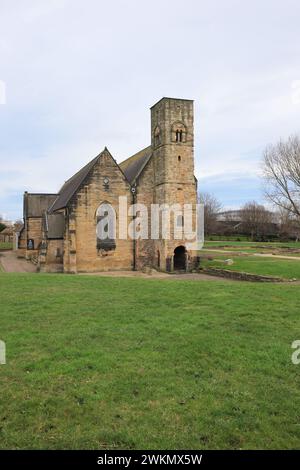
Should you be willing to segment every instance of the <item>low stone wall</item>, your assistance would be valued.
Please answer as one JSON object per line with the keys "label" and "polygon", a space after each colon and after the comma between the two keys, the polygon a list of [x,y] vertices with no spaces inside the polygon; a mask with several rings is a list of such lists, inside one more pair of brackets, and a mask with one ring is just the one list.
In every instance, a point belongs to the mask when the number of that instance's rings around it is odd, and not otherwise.
{"label": "low stone wall", "polygon": [[228,270],[224,269],[214,268],[202,268],[201,271],[203,273],[215,276],[224,277],[232,279],[244,281],[261,282],[284,282],[284,279],[276,277],[269,276],[265,276],[253,274],[242,272]]}

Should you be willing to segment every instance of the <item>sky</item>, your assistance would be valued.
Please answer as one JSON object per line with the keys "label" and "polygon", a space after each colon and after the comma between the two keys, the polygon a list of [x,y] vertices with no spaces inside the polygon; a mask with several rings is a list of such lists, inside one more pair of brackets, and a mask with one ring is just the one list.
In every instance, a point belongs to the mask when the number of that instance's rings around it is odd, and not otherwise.
{"label": "sky", "polygon": [[22,192],[57,192],[64,181],[107,146],[118,163],[150,144],[150,107],[164,96],[195,100],[195,171],[201,191],[213,193],[226,209],[239,207],[249,200],[264,201],[261,173],[261,159],[265,147],[300,131],[300,0],[204,0],[138,0],[0,0],[0,214],[14,221],[22,216]]}

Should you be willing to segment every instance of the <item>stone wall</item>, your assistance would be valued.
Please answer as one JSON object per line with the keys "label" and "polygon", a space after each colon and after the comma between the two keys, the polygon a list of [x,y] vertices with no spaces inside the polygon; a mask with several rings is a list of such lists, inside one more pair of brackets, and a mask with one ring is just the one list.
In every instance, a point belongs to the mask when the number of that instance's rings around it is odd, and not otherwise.
{"label": "stone wall", "polygon": [[265,276],[248,273],[228,270],[216,268],[201,268],[201,272],[215,276],[244,281],[261,282],[283,282],[284,280],[280,278],[269,276]]}
{"label": "stone wall", "polygon": [[[173,270],[175,248],[181,246],[185,247],[188,240],[182,236],[178,240],[175,236],[175,226],[171,222],[170,240],[151,240],[151,204],[191,204],[196,205],[196,182],[194,176],[194,147],[193,104],[192,100],[181,100],[164,98],[151,108],[151,136],[152,156],[138,179],[134,202],[144,204],[148,209],[148,240],[140,239],[135,242],[131,238],[120,239],[119,234],[120,215],[119,210],[119,196],[127,197],[128,208],[133,202],[133,197],[129,183],[107,149],[102,152],[85,180],[63,211],[65,219],[65,231],[63,240],[47,240],[45,233],[43,238],[41,217],[28,217],[20,239],[20,248],[26,248],[28,239],[33,239],[35,251],[44,240],[40,252],[41,270],[62,270],[69,273],[120,270],[142,269],[146,266],[169,271]],[[108,203],[114,207],[117,213],[115,247],[108,249],[97,241],[96,229],[98,221],[97,210],[102,203]],[[197,253],[186,251],[186,269],[193,269],[198,263]],[[37,198],[37,203],[43,202],[44,198]],[[128,218],[126,228],[132,219]],[[52,198],[55,194],[46,196]],[[109,183],[104,183],[107,178]],[[29,255],[35,254],[28,251]]]}
{"label": "stone wall", "polygon": [[[132,197],[129,184],[126,180],[123,174],[109,152],[105,150],[101,155],[84,184],[78,191],[71,201],[66,215],[67,221],[64,248],[64,255],[66,259],[64,263],[64,272],[92,272],[112,270],[131,270],[133,267],[133,241],[128,239],[124,240],[118,239],[119,212],[118,208],[119,204],[119,196],[127,196],[129,205]],[[117,229],[116,248],[108,251],[97,248],[97,238],[96,234],[97,218],[96,213],[99,206],[105,202],[110,204],[116,209],[117,219]],[[108,189],[104,183],[104,178],[108,178],[109,182]]]}
{"label": "stone wall", "polygon": [[[19,249],[25,249],[25,255],[27,260],[35,259],[38,255],[38,251],[40,244],[42,240],[42,217],[28,217],[26,221],[26,225],[24,230],[22,232],[21,237],[19,243]],[[28,249],[28,240],[33,240],[34,245],[34,249]]]}
{"label": "stone wall", "polygon": [[34,250],[37,250],[42,239],[42,217],[37,217],[33,218],[28,218],[27,221],[27,241],[32,238],[34,241]]}
{"label": "stone wall", "polygon": [[50,239],[52,240],[47,240],[45,250],[41,249],[39,259],[39,270],[42,272],[63,272],[63,239]]}
{"label": "stone wall", "polygon": [[[181,208],[185,204],[196,204],[196,182],[194,176],[194,136],[193,113],[193,102],[189,100],[184,100],[164,98],[151,108],[151,128],[153,155],[154,191],[153,201],[158,204],[180,204]],[[174,223],[171,223],[170,240],[159,240],[155,242],[155,253],[160,253],[160,263],[163,270],[173,270],[175,247],[186,246],[188,240],[184,237],[179,239],[174,235]],[[197,253],[187,253],[187,270],[195,267]],[[176,135],[177,129],[183,132],[181,141],[177,141]],[[196,230],[194,224],[191,230]]]}
{"label": "stone wall", "polygon": [[155,243],[151,236],[151,204],[153,204],[153,186],[154,180],[153,163],[153,159],[150,159],[140,177],[138,181],[136,197],[135,203],[146,205],[148,212],[148,239],[138,239],[136,242],[136,269],[140,270],[147,266],[157,268],[157,261],[155,249]]}

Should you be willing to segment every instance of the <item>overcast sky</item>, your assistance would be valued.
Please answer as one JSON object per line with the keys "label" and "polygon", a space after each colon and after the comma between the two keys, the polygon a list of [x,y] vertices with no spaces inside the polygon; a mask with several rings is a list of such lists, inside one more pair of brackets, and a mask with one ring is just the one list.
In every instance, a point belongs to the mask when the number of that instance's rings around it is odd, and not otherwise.
{"label": "overcast sky", "polygon": [[300,0],[206,0],[126,0],[0,0],[0,193],[0,213],[13,220],[22,216],[22,194],[24,190],[35,192],[56,192],[64,181],[107,146],[118,162],[150,144],[150,107],[163,96],[195,99],[195,172],[202,190],[214,193],[222,202],[225,208],[236,207],[251,199],[263,200],[262,187],[259,177],[261,155],[265,145],[300,131]]}

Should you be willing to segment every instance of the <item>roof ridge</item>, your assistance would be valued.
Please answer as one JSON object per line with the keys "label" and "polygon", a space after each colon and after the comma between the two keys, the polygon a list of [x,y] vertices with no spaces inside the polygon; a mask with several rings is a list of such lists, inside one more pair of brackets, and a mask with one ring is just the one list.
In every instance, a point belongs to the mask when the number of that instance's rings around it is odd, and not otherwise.
{"label": "roof ridge", "polygon": [[139,151],[119,164],[121,169],[125,175],[127,180],[132,184],[136,180],[143,170],[145,166],[151,157],[152,153],[152,146],[150,145]]}
{"label": "roof ridge", "polygon": [[75,173],[69,178],[67,180],[66,179],[64,184],[69,182],[77,176],[75,175],[77,175],[95,160],[99,157],[100,157],[100,155],[104,152],[102,152],[99,154],[87,163],[82,167]]}
{"label": "roof ridge", "polygon": [[122,165],[125,163],[129,162],[131,160],[136,157],[143,152],[151,148],[151,145],[148,146],[137,152],[121,162],[120,163],[119,165],[121,166]]}
{"label": "roof ridge", "polygon": [[53,195],[57,196],[58,193],[33,193],[25,191],[24,194],[31,196],[55,196]]}
{"label": "roof ridge", "polygon": [[[66,206],[69,201],[73,196],[76,192],[98,160],[102,155],[105,151],[109,152],[105,146],[104,150],[91,160],[79,170],[63,184],[58,193],[57,197],[53,203],[48,209],[48,213],[52,213],[57,210],[61,209]],[[75,180],[78,179],[78,181]]]}

